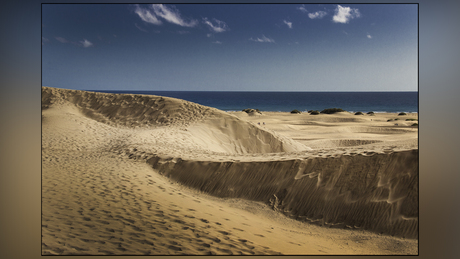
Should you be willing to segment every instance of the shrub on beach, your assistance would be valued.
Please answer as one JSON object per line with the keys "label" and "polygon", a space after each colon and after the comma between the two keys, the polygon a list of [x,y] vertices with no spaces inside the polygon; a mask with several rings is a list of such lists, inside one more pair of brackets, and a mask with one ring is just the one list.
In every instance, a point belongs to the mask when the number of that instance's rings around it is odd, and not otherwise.
{"label": "shrub on beach", "polygon": [[310,113],[310,115],[319,115],[320,113],[320,112],[316,110],[312,110]]}
{"label": "shrub on beach", "polygon": [[321,113],[328,114],[333,114],[337,112],[342,112],[346,111],[340,108],[327,108],[329,109],[325,109],[321,111]]}
{"label": "shrub on beach", "polygon": [[387,122],[393,121],[395,119],[388,119]]}
{"label": "shrub on beach", "polygon": [[374,115],[374,112],[372,111],[368,112],[367,113],[367,114],[372,115]]}
{"label": "shrub on beach", "polygon": [[415,123],[410,126],[418,126],[418,123]]}
{"label": "shrub on beach", "polygon": [[402,112],[398,114],[399,116],[404,115],[408,115],[406,113]]}
{"label": "shrub on beach", "polygon": [[295,109],[290,112],[292,114],[300,114],[301,112],[299,110]]}
{"label": "shrub on beach", "polygon": [[365,115],[361,112],[359,111],[354,114],[355,115]]}
{"label": "shrub on beach", "polygon": [[406,121],[418,121],[418,119],[406,119]]}
{"label": "shrub on beach", "polygon": [[243,109],[242,111],[247,113],[251,113],[256,112],[261,113],[259,109],[255,109],[247,108],[248,109]]}

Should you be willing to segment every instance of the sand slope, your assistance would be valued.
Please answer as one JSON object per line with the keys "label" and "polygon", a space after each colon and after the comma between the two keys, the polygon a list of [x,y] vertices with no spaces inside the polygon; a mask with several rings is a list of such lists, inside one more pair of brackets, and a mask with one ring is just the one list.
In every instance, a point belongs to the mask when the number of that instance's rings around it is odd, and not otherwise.
{"label": "sand slope", "polygon": [[[324,133],[318,132],[314,141],[326,141],[312,150],[308,145],[312,140],[293,140],[292,136],[307,131],[316,132],[308,126],[309,121],[275,122],[290,116],[264,115],[268,122],[266,127],[257,125],[258,115],[230,114],[211,108],[177,99],[154,96],[104,94],[42,87],[42,248],[43,254],[273,254],[417,254],[417,240],[418,230],[418,152],[399,145],[386,134],[378,133],[380,137],[362,139],[359,134],[352,137],[363,142],[333,146]],[[370,127],[348,119],[323,123],[356,123],[360,125],[321,127],[341,132],[365,132]],[[348,135],[329,133],[340,144]],[[413,134],[413,128],[407,128],[411,132],[391,134]],[[346,114],[335,117],[348,118]]]}
{"label": "sand slope", "polygon": [[220,110],[173,98],[154,96],[109,94],[81,91],[56,89],[43,86],[42,95],[42,109],[46,109],[55,103],[65,104],[76,107],[84,116],[114,127],[149,128],[163,128],[171,126],[182,131],[191,131],[184,137],[195,145],[194,149],[200,149],[206,152],[210,151],[241,154],[250,153],[267,153],[304,150],[308,147],[290,139],[265,130]]}
{"label": "sand slope", "polygon": [[247,162],[207,162],[152,158],[146,161],[159,171],[177,181],[219,197],[241,198],[265,202],[269,201],[270,205],[276,210],[284,213],[292,218],[333,227],[346,228],[360,228],[372,230],[381,233],[413,238],[418,237],[418,150],[386,154],[344,156],[333,158],[317,158],[281,161]]}

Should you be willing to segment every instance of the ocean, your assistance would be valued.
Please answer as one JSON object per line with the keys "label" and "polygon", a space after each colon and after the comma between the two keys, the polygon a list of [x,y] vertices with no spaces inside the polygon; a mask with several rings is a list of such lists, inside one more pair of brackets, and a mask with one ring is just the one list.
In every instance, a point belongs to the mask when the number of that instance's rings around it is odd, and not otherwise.
{"label": "ocean", "polygon": [[315,110],[320,111],[327,108],[341,108],[350,112],[367,112],[371,111],[376,112],[402,112],[411,113],[418,112],[418,92],[255,92],[211,91],[142,91],[96,90],[97,92],[116,93],[144,94],[178,98],[227,111],[240,111],[247,108],[259,109],[261,111],[272,111],[289,112],[295,109],[300,111]]}

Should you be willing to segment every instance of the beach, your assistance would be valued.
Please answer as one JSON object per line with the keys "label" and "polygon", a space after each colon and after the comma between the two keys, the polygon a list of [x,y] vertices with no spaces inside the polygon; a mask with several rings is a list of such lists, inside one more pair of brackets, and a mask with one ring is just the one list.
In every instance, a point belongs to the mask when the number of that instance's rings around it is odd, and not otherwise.
{"label": "beach", "polygon": [[303,255],[418,255],[418,129],[418,114],[381,113],[357,115],[347,112],[313,115],[305,112],[298,114],[283,112],[227,112],[178,99],[158,96],[100,93],[42,87],[42,254],[141,255],[270,255],[282,254]]}

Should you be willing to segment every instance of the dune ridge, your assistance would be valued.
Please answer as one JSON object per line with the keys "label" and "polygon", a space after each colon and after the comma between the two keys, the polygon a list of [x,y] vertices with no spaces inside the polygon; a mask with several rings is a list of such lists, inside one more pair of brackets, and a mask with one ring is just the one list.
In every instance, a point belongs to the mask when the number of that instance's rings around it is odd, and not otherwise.
{"label": "dune ridge", "polygon": [[331,227],[350,228],[360,228],[382,233],[409,238],[418,238],[418,150],[413,150],[386,154],[343,156],[332,158],[315,158],[299,160],[252,162],[239,162],[229,161],[223,162],[187,161],[179,159],[152,157],[147,162],[156,170],[176,181],[219,197],[241,198],[269,203],[274,209],[283,213],[292,218]]}

